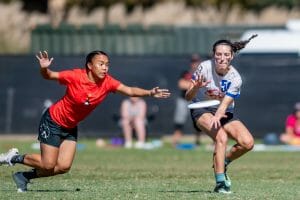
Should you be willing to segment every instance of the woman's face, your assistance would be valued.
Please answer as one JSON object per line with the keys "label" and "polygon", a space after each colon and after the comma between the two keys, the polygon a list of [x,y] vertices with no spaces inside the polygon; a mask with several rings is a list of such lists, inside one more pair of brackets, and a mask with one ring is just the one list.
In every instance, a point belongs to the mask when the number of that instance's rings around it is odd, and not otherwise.
{"label": "woman's face", "polygon": [[216,71],[217,73],[222,75],[226,74],[229,69],[230,64],[233,58],[233,55],[232,50],[230,46],[225,44],[221,44],[216,46],[214,54],[214,58],[216,66]]}
{"label": "woman's face", "polygon": [[100,79],[103,79],[106,75],[108,71],[109,67],[109,60],[107,56],[101,54],[101,55],[96,54],[92,59],[92,61],[88,63],[88,68],[89,68],[91,72],[92,78],[96,81]]}

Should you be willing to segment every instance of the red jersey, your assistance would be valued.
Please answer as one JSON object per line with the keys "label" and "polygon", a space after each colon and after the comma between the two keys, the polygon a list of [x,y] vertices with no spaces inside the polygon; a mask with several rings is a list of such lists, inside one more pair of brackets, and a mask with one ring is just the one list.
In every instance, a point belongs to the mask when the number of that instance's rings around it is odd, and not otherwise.
{"label": "red jersey", "polygon": [[107,95],[111,92],[115,92],[117,88],[121,83],[117,80],[107,74],[103,80],[98,83],[94,83],[89,80],[85,69],[74,69],[72,70],[67,70],[59,72],[59,83],[67,86],[66,93],[60,100],[50,107],[49,111],[51,117],[56,123],[65,128],[74,128],[81,121],[103,101]]}

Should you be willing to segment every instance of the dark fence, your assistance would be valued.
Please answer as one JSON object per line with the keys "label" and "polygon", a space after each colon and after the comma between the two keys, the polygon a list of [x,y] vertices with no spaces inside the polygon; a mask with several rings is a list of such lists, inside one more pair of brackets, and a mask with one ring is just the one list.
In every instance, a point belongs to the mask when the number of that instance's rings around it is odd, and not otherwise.
{"label": "dark fence", "polygon": [[[281,133],[284,129],[285,117],[291,112],[295,102],[300,100],[300,77],[300,61],[298,57],[289,55],[259,56],[240,55],[235,59],[234,64],[243,77],[243,86],[241,96],[236,103],[236,111],[256,137],[260,137],[269,132]],[[39,73],[39,67],[34,55],[28,56],[0,56],[0,133],[36,133],[41,114],[44,108],[43,106],[46,100],[57,101],[64,93],[64,87],[55,82],[42,79]],[[164,100],[146,98],[149,108],[149,113],[155,113],[156,118],[149,125],[149,137],[173,133],[173,115],[176,95],[178,94],[177,87],[177,79],[181,71],[188,68],[189,56],[111,56],[111,65],[110,72],[114,77],[131,86],[139,86],[147,88],[158,86],[170,89],[173,94],[171,98]],[[118,114],[121,100],[125,97],[119,95],[111,94],[87,119],[80,124],[79,128],[81,136],[114,136],[122,134],[113,118],[114,114]],[[61,70],[84,65],[84,56],[55,56],[52,70]],[[186,128],[186,132],[193,132],[191,120]]]}
{"label": "dark fence", "polygon": [[176,55],[189,54],[197,52],[203,55],[210,53],[210,48],[215,41],[221,38],[230,39],[239,39],[246,30],[253,29],[282,29],[285,27],[279,26],[193,26],[181,26],[177,27],[153,25],[145,28],[140,25],[130,25],[125,28],[115,25],[108,25],[100,28],[94,25],[83,25],[78,27],[68,24],[63,24],[57,28],[53,28],[48,24],[38,26],[32,31],[31,40],[31,52],[35,53],[41,49],[46,49],[58,55],[71,55],[86,54],[92,49],[100,49],[111,54],[118,55]]}

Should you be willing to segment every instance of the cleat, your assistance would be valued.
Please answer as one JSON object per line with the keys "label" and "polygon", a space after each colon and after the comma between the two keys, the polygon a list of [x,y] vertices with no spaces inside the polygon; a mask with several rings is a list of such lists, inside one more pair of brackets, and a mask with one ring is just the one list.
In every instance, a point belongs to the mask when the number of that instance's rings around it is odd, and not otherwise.
{"label": "cleat", "polygon": [[231,186],[231,180],[228,175],[227,172],[227,166],[229,165],[225,165],[225,171],[224,171],[226,186],[227,184],[230,188]]}
{"label": "cleat", "polygon": [[16,163],[11,163],[11,160],[14,156],[19,154],[19,153],[17,148],[13,148],[11,149],[6,153],[2,153],[0,156],[0,165],[6,164],[10,166],[16,165],[14,164]]}
{"label": "cleat", "polygon": [[214,187],[214,192],[219,193],[226,194],[230,194],[232,193],[230,189],[230,185],[229,187],[226,183],[226,181],[221,182],[217,183],[215,189]]}
{"label": "cleat", "polygon": [[126,149],[130,149],[134,146],[133,145],[131,141],[129,142],[125,142],[124,146]]}
{"label": "cleat", "polygon": [[[224,170],[225,168],[224,172],[226,185],[229,185],[227,186],[231,187],[231,183],[232,185],[231,180],[227,173],[227,166],[229,166],[225,164]],[[214,165],[212,165],[212,168],[214,168]]]}
{"label": "cleat", "polygon": [[139,149],[144,149],[145,144],[143,143],[145,142],[137,142],[134,144],[134,148]]}
{"label": "cleat", "polygon": [[231,187],[231,180],[228,175],[229,174],[225,173],[225,182],[227,186]]}
{"label": "cleat", "polygon": [[27,190],[27,185],[30,181],[26,178],[23,176],[23,172],[18,172],[12,175],[12,176],[15,183],[17,187],[17,192],[26,192]]}

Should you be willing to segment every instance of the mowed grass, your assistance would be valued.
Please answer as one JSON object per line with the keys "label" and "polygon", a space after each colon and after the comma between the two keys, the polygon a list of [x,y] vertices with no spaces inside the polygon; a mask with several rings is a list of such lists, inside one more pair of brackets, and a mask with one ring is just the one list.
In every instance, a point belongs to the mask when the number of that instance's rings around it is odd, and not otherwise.
{"label": "mowed grass", "polygon": [[[80,140],[79,143],[84,144],[86,148],[77,152],[71,171],[66,174],[53,177],[34,179],[30,185],[28,193],[17,193],[11,174],[19,170],[30,169],[19,164],[13,167],[0,166],[0,180],[1,184],[0,199],[106,199],[204,199],[255,199],[259,200],[266,199],[300,199],[300,157],[299,152],[251,152],[231,164],[228,171],[233,183],[232,188],[233,193],[229,195],[212,193],[215,184],[212,167],[212,151],[205,151],[203,147],[193,150],[177,150],[167,146],[153,150],[127,150],[120,148],[97,148],[94,140]],[[18,147],[21,153],[30,152],[39,152],[30,148],[33,141],[7,141],[0,141],[0,149],[2,153],[12,147]]]}

